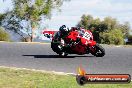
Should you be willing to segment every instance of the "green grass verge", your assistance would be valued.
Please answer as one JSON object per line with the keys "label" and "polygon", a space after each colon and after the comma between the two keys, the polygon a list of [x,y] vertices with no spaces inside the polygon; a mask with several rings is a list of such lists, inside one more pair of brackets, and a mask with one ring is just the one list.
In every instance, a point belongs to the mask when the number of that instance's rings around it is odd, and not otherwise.
{"label": "green grass verge", "polygon": [[83,86],[79,86],[76,82],[76,78],[74,76],[68,75],[58,75],[58,74],[42,72],[29,70],[19,69],[6,68],[0,67],[0,88],[132,88],[132,83],[128,84],[87,84]]}

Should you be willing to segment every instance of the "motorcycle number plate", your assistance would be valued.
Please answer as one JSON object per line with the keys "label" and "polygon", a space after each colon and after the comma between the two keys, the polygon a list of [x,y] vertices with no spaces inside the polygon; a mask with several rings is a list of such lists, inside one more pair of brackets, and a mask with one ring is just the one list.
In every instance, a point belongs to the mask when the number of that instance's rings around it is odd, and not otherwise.
{"label": "motorcycle number plate", "polygon": [[88,32],[85,32],[83,36],[83,38],[88,39],[86,40],[90,40],[91,36]]}

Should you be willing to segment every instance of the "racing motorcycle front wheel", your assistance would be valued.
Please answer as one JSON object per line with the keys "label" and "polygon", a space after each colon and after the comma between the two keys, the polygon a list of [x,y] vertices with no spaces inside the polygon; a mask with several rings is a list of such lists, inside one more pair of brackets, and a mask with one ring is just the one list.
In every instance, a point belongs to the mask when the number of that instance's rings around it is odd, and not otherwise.
{"label": "racing motorcycle front wheel", "polygon": [[105,54],[105,50],[101,45],[97,44],[94,46],[93,47],[93,51],[92,49],[90,53],[95,56],[98,57],[103,57]]}

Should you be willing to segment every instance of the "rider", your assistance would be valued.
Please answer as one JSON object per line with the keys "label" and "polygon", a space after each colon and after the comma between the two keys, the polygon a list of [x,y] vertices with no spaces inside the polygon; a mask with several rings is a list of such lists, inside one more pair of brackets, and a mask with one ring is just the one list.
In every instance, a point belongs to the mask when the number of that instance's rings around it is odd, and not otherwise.
{"label": "rider", "polygon": [[59,29],[60,37],[64,39],[65,37],[66,36],[67,36],[70,31],[68,27],[66,25],[62,25]]}
{"label": "rider", "polygon": [[[66,25],[62,25],[59,29],[58,33],[59,41],[61,41],[61,37],[63,39],[65,39],[69,32],[72,31],[82,31],[83,29],[79,27],[71,27],[70,31],[69,29]],[[78,37],[76,42],[79,42],[80,40],[80,38]],[[72,44],[76,41],[72,42],[74,41],[70,41],[69,44]],[[67,42],[67,41],[66,40],[66,42]]]}
{"label": "rider", "polygon": [[66,25],[62,25],[59,29],[59,33],[61,37],[61,38],[65,38],[65,36],[67,36],[70,31],[81,31],[83,29],[79,27],[71,27],[71,29],[69,29]]}
{"label": "rider", "polygon": [[62,25],[59,29],[59,31],[55,34],[55,38],[59,41],[61,41],[61,37],[63,40],[65,37],[65,35],[66,37],[69,32],[69,28],[67,27],[65,26],[67,25]]}

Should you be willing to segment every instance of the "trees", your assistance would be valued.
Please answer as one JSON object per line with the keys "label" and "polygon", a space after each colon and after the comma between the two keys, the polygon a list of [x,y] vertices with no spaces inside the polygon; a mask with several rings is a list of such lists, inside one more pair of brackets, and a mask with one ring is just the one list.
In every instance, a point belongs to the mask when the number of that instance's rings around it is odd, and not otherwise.
{"label": "trees", "polygon": [[[30,37],[31,40],[31,32],[29,26],[24,25],[23,27],[22,23],[22,20],[20,18],[16,17],[16,15],[11,12],[8,12],[6,16],[2,21],[2,26],[7,30],[13,31],[14,32],[19,35],[22,39],[26,40],[27,37]],[[25,31],[26,33],[26,34],[22,32]],[[27,25],[28,25],[28,24],[27,23]],[[26,35],[28,36],[25,36]]]}
{"label": "trees", "polygon": [[107,25],[102,22],[101,22],[99,18],[94,19],[91,15],[82,15],[80,22],[77,24],[77,27],[82,27],[86,29],[88,29],[92,31],[94,36],[94,40],[97,40],[95,41],[100,42],[101,41],[99,37],[99,33],[104,31],[107,30]]}
{"label": "trees", "polygon": [[125,24],[120,24],[115,18],[109,17],[105,17],[102,21],[98,18],[95,18],[95,19],[90,15],[82,15],[81,20],[78,22],[77,27],[85,27],[83,28],[88,29],[92,31],[93,32],[94,40],[95,40],[99,43],[114,44],[121,44],[125,43],[122,41],[124,41],[123,39],[129,35],[130,25],[128,22],[123,23]]}
{"label": "trees", "polygon": [[125,22],[124,24],[119,24],[118,26],[121,30],[124,35],[125,38],[129,37],[130,33],[130,26],[129,22]]}
{"label": "trees", "polygon": [[[52,14],[53,9],[57,9],[58,8],[62,5],[64,1],[67,1],[65,0],[12,0],[13,5],[14,7],[12,11],[8,12],[7,16],[9,16],[5,18],[6,20],[7,21],[3,21],[8,23],[3,27],[7,27],[8,25],[8,29],[14,29],[15,31],[16,32],[20,34],[21,30],[26,30],[26,31],[28,35],[31,39],[31,41],[33,40],[34,36],[34,32],[37,28],[39,24],[39,23],[41,20],[41,18],[45,18],[46,19],[51,17],[51,12]],[[22,25],[22,23],[23,22],[26,24]]]}
{"label": "trees", "polygon": [[82,27],[86,29],[89,28],[90,28],[90,26],[93,20],[93,17],[90,15],[84,15],[81,17],[81,21],[77,24],[78,27]]}
{"label": "trees", "polygon": [[107,30],[112,30],[118,27],[117,26],[118,23],[116,19],[111,17],[105,17],[103,21],[102,22],[106,25],[107,29],[106,27]]}

